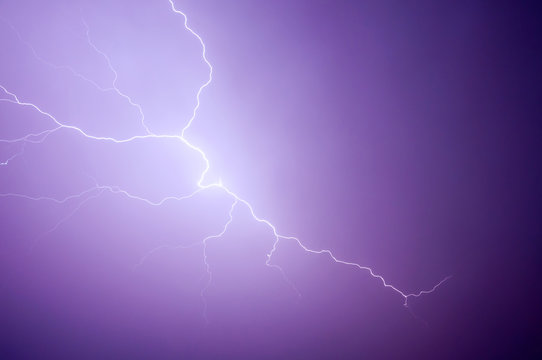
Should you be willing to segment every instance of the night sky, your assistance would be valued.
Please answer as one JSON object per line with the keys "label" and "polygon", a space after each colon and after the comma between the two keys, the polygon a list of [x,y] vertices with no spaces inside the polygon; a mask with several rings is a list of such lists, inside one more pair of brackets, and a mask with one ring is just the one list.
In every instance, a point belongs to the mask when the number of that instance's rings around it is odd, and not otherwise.
{"label": "night sky", "polygon": [[50,0],[0,0],[0,359],[542,359],[542,302],[540,246],[542,239],[542,35],[540,6],[496,1],[176,0],[177,14],[169,0]]}

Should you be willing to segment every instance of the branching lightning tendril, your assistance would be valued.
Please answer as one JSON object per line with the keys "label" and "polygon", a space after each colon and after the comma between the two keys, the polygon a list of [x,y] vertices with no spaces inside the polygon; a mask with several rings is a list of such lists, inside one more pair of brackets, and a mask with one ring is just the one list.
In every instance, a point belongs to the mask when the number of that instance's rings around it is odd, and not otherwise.
{"label": "branching lightning tendril", "polygon": [[156,134],[151,131],[145,122],[145,116],[141,106],[116,86],[118,75],[108,56],[91,41],[90,30],[87,24],[83,21],[86,32],[86,39],[89,46],[97,53],[103,57],[114,77],[111,87],[102,87],[92,80],[78,73],[70,67],[54,65],[41,58],[29,44],[25,42],[17,32],[17,36],[29,47],[36,58],[44,63],[57,69],[67,70],[77,77],[91,84],[101,92],[114,92],[138,110],[141,124],[145,131],[145,134],[122,138],[117,138],[105,136],[95,136],[76,126],[65,124],[59,121],[55,117],[32,102],[24,101],[1,84],[0,88],[7,98],[0,98],[0,103],[9,103],[24,107],[30,107],[51,121],[53,125],[50,129],[37,133],[31,133],[15,139],[0,139],[0,143],[16,144],[21,143],[20,151],[0,162],[0,166],[6,166],[24,153],[24,143],[43,143],[49,135],[63,129],[75,132],[91,140],[118,143],[125,143],[138,140],[155,139],[173,139],[181,142],[193,151],[197,153],[204,163],[204,167],[196,183],[197,189],[188,195],[165,197],[158,201],[153,201],[130,193],[117,186],[102,185],[97,183],[92,187],[77,194],[60,199],[49,197],[34,197],[23,194],[10,193],[0,194],[0,197],[16,197],[31,201],[49,201],[59,204],[80,200],[79,204],[47,232],[55,231],[61,224],[65,222],[87,202],[107,192],[143,202],[151,206],[159,206],[168,201],[181,201],[192,197],[199,193],[208,189],[219,189],[232,198],[232,204],[229,211],[227,220],[219,233],[207,237],[196,243],[186,246],[160,246],[149,251],[136,266],[140,265],[156,252],[165,249],[190,247],[199,245],[203,246],[203,260],[207,275],[207,281],[201,292],[204,309],[204,317],[207,321],[206,309],[208,305],[205,294],[211,284],[212,278],[211,266],[207,258],[207,249],[209,240],[221,238],[227,231],[230,225],[234,220],[234,211],[236,207],[242,205],[248,209],[253,220],[266,226],[271,232],[274,239],[272,247],[267,254],[266,265],[280,272],[286,282],[299,294],[293,283],[288,279],[280,266],[272,263],[272,259],[281,241],[292,241],[306,253],[318,255],[326,255],[335,263],[353,267],[367,272],[381,283],[384,287],[392,290],[403,298],[406,307],[409,299],[432,293],[451,276],[446,277],[429,289],[410,293],[405,292],[387,282],[384,277],[374,272],[372,268],[338,258],[329,250],[325,249],[317,250],[309,248],[297,237],[281,235],[273,224],[264,218],[257,216],[251,204],[220,182],[209,184],[204,184],[205,178],[210,168],[210,162],[203,150],[189,141],[185,136],[195,119],[200,105],[200,97],[204,89],[210,85],[213,79],[213,68],[206,55],[206,47],[202,38],[188,24],[188,19],[185,13],[177,9],[173,0],[168,0],[172,12],[183,17],[185,30],[191,33],[200,43],[202,50],[201,57],[209,69],[207,81],[199,87],[196,96],[196,103],[186,124],[182,129],[180,135],[170,134]]}

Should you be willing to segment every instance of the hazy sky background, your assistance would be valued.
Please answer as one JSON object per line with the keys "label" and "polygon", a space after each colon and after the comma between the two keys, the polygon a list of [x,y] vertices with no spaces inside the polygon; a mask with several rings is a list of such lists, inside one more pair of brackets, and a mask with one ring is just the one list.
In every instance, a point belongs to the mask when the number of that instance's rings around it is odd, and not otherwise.
{"label": "hazy sky background", "polygon": [[[453,277],[432,294],[410,301],[410,310],[403,307],[403,298],[363,271],[333,263],[327,255],[307,254],[292,241],[282,240],[271,262],[282,267],[288,279],[265,264],[274,239],[269,227],[254,221],[245,206],[237,206],[226,235],[208,242],[207,257],[213,279],[208,287],[201,240],[222,230],[233,200],[217,188],[188,199],[154,206],[107,191],[94,191],[61,204],[10,197],[0,197],[0,307],[2,314],[0,355],[5,358],[248,358],[382,359],[395,358],[533,358],[541,353],[538,245],[541,236],[540,107],[541,53],[538,9],[501,2],[349,1],[178,0],[175,5],[189,16],[189,24],[204,40],[214,71],[212,84],[201,94],[201,109],[185,137],[205,151],[212,165],[206,182],[220,181],[252,204],[257,214],[273,223],[281,234],[297,236],[311,249],[331,249],[338,258],[368,266],[405,293],[429,289],[449,274]],[[115,79],[105,59],[86,41],[86,23],[92,43],[108,56],[117,74],[116,86],[142,107],[148,129],[158,134],[180,134],[196,103],[196,92],[209,76],[198,40],[183,27],[183,17],[172,12],[168,0],[152,1],[0,1],[1,60],[0,85],[64,122],[99,137],[127,138],[144,133],[140,112],[118,93],[96,89],[111,87]],[[61,129],[41,143],[0,143],[0,162],[20,153],[0,169],[0,192],[64,198],[100,184],[116,187],[152,201],[193,192],[204,165],[197,153],[176,139],[149,139],[120,144],[89,139],[70,129]],[[0,138],[11,139],[53,128],[54,122],[32,109],[3,101],[0,105]],[[147,257],[151,250],[164,245],[178,248],[158,250]],[[200,294],[205,287],[206,310]]]}

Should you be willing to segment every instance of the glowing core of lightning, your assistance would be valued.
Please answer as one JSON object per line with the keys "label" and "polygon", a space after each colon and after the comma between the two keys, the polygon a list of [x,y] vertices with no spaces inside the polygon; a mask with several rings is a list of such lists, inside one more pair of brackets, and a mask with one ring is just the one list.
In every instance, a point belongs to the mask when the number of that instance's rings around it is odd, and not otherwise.
{"label": "glowing core of lightning", "polygon": [[[197,38],[202,47],[202,58],[209,68],[209,78],[199,89],[196,96],[197,103],[193,110],[192,116],[189,120],[187,124],[182,130],[181,137],[186,144],[201,154],[206,164],[205,170],[202,173],[198,183],[199,188],[206,188],[214,186],[224,189],[227,193],[235,198],[235,203],[240,202],[247,206],[254,220],[265,224],[270,227],[275,237],[275,241],[271,250],[267,255],[268,259],[266,265],[270,266],[270,261],[272,256],[276,250],[280,239],[294,240],[304,251],[314,254],[327,254],[334,262],[355,267],[369,272],[371,276],[381,281],[384,286],[393,290],[404,298],[404,305],[407,306],[409,297],[416,297],[433,292],[443,283],[448,280],[451,276],[446,277],[430,289],[418,291],[417,293],[405,293],[387,282],[381,275],[375,274],[371,268],[355,263],[338,259],[330,250],[313,250],[305,246],[298,238],[290,236],[283,236],[278,233],[274,225],[268,221],[257,216],[256,215],[251,204],[241,198],[236,194],[223,185],[220,180],[219,183],[205,186],[201,185],[203,180],[210,167],[209,161],[203,150],[196,146],[191,144],[184,136],[185,132],[191,125],[195,118],[200,105],[200,96],[202,92],[212,81],[213,68],[206,56],[206,46],[200,35],[195,32],[192,28],[188,26],[188,18],[186,14],[176,8],[173,0],[168,0],[171,6],[172,11],[183,16],[184,20],[184,27]],[[230,212],[230,220],[226,224],[221,235],[226,231],[227,227],[231,221],[231,210]]]}
{"label": "glowing core of lightning", "polygon": [[[0,89],[11,98],[0,98],[0,102],[6,102],[32,108],[54,122],[54,128],[37,133],[31,133],[16,139],[0,139],[0,143],[42,143],[49,135],[62,129],[74,131],[91,140],[119,143],[125,143],[137,140],[152,139],[175,139],[181,141],[188,147],[199,154],[204,163],[204,168],[197,181],[197,188],[193,193],[183,196],[168,196],[158,201],[154,201],[131,194],[119,187],[102,185],[96,183],[93,187],[78,194],[69,196],[63,199],[58,199],[47,197],[33,197],[22,194],[16,194],[12,193],[0,194],[0,197],[17,197],[34,201],[51,201],[62,204],[73,199],[84,199],[73,211],[61,220],[49,231],[53,231],[62,223],[74,214],[85,202],[100,195],[105,192],[122,195],[131,199],[142,201],[152,206],[159,206],[170,200],[182,200],[190,198],[207,189],[214,188],[220,189],[233,198],[233,202],[230,208],[228,219],[218,234],[208,236],[196,244],[203,244],[203,259],[207,275],[207,283],[201,291],[204,307],[204,316],[207,321],[206,314],[207,302],[205,298],[205,293],[211,283],[212,278],[211,267],[207,260],[207,241],[219,238],[225,234],[233,220],[233,212],[236,206],[242,204],[248,209],[252,217],[256,222],[264,224],[272,231],[274,238],[273,246],[267,254],[266,266],[277,269],[297,293],[295,286],[289,281],[281,267],[270,262],[281,240],[293,241],[304,251],[311,254],[327,255],[334,263],[350,266],[367,272],[374,278],[380,281],[383,286],[392,290],[404,299],[404,305],[408,306],[408,299],[434,292],[437,288],[450,278],[450,276],[444,278],[430,289],[407,293],[388,283],[384,277],[374,272],[372,268],[352,262],[339,259],[329,250],[325,249],[317,250],[311,249],[302,243],[297,237],[281,235],[273,224],[267,220],[256,215],[252,205],[223,184],[221,179],[214,183],[204,185],[203,183],[210,168],[210,161],[203,150],[186,139],[185,134],[192,124],[200,107],[200,97],[204,89],[210,85],[213,79],[213,68],[206,55],[206,47],[202,38],[188,24],[188,18],[185,13],[177,9],[173,0],[168,0],[172,11],[184,18],[184,28],[198,40],[202,48],[202,58],[209,69],[207,81],[199,87],[196,96],[196,104],[189,119],[179,135],[163,134],[154,134],[147,126],[142,108],[127,95],[119,90],[116,85],[118,75],[108,56],[91,42],[88,25],[83,21],[86,31],[87,43],[106,60],[109,69],[114,75],[113,85],[109,88],[102,88],[91,80],[79,74],[69,67],[65,67],[75,75],[91,83],[101,91],[113,91],[137,108],[140,114],[140,121],[145,130],[146,134],[123,138],[116,138],[105,136],[96,136],[89,134],[79,127],[65,124],[59,121],[52,115],[31,102],[21,101],[16,95],[0,84]],[[22,150],[1,163],[0,166],[5,166],[24,151],[24,145]],[[161,246],[152,250],[140,261],[139,265],[154,252],[168,246]],[[34,56],[39,57],[33,49]]]}

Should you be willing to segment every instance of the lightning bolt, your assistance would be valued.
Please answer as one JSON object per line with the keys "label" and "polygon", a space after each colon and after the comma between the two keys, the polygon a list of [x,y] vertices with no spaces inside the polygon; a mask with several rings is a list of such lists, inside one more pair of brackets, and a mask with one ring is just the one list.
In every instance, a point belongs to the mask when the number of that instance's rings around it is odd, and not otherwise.
{"label": "lightning bolt", "polygon": [[142,109],[141,105],[135,102],[127,95],[119,90],[117,86],[118,74],[107,55],[95,46],[95,45],[91,40],[90,34],[90,30],[86,22],[83,20],[82,22],[86,30],[86,36],[87,42],[93,50],[102,56],[105,60],[108,66],[109,70],[113,73],[114,77],[112,84],[110,88],[103,89],[102,91],[114,91],[118,95],[127,101],[129,104],[137,109],[140,115],[141,124],[145,130],[147,134],[152,134],[152,133],[145,122],[145,116]]}
{"label": "lightning bolt", "polygon": [[189,141],[185,135],[195,120],[201,103],[200,98],[202,93],[213,81],[213,67],[206,56],[206,46],[201,36],[189,26],[187,14],[176,8],[174,0],[168,0],[172,12],[183,17],[185,30],[192,34],[199,42],[202,50],[201,57],[209,69],[207,80],[199,88],[196,94],[196,104],[193,109],[192,114],[179,134],[154,134],[145,123],[145,116],[141,106],[117,87],[118,74],[109,57],[91,41],[89,26],[83,20],[87,43],[94,51],[102,56],[114,77],[111,87],[102,87],[92,80],[80,74],[71,67],[56,65],[48,62],[39,56],[29,44],[25,42],[35,57],[53,68],[68,70],[74,75],[90,83],[100,91],[114,92],[138,110],[145,134],[122,138],[91,135],[81,128],[60,121],[34,103],[22,100],[15,94],[0,84],[0,88],[8,98],[0,98],[0,102],[12,103],[22,107],[29,107],[40,113],[52,123],[50,129],[37,133],[31,133],[15,139],[0,139],[0,143],[23,143],[22,150],[0,164],[5,165],[24,153],[24,143],[43,143],[51,134],[61,130],[71,131],[91,140],[112,142],[118,144],[151,139],[173,139],[181,142],[201,157],[204,167],[196,183],[196,190],[185,196],[168,196],[156,201],[132,194],[117,186],[95,184],[82,192],[61,199],[41,196],[35,197],[23,194],[11,193],[0,194],[0,197],[16,197],[31,201],[50,201],[62,206],[72,200],[79,201],[78,205],[67,215],[58,221],[47,233],[54,231],[71,217],[87,202],[100,196],[106,192],[145,203],[150,206],[159,206],[168,201],[180,201],[191,198],[204,191],[212,188],[219,189],[231,197],[232,201],[227,220],[219,233],[205,237],[201,241],[185,246],[160,246],[151,250],[136,264],[136,268],[145,262],[150,256],[163,249],[182,248],[196,246],[203,246],[203,261],[206,272],[207,281],[200,294],[203,302],[203,315],[206,321],[208,303],[205,294],[212,282],[212,267],[207,258],[208,241],[220,239],[228,230],[230,225],[234,220],[234,211],[239,205],[247,208],[253,221],[263,224],[268,228],[274,239],[273,244],[267,255],[265,265],[278,271],[284,279],[300,297],[300,294],[280,266],[272,262],[274,255],[282,241],[291,241],[308,254],[327,256],[334,263],[351,267],[367,273],[384,287],[390,289],[403,299],[403,305],[407,308],[409,299],[432,293],[452,276],[447,276],[429,289],[409,293],[403,291],[389,283],[383,276],[375,272],[372,268],[336,257],[330,249],[311,249],[296,237],[281,235],[271,222],[257,215],[252,205],[232,190],[225,186],[221,180],[215,183],[203,184],[210,169],[210,162],[204,150]]}
{"label": "lightning bolt", "polygon": [[24,154],[25,147],[26,143],[24,142],[23,141],[21,147],[20,145],[20,150],[15,153],[9,157],[5,160],[1,162],[0,161],[0,166],[5,166],[9,165],[10,162],[16,158]]}
{"label": "lightning bolt", "polygon": [[205,297],[205,293],[211,284],[212,278],[212,274],[210,265],[207,259],[207,242],[212,239],[217,239],[223,236],[226,232],[229,226],[233,220],[233,212],[235,208],[238,203],[238,199],[236,197],[230,208],[229,214],[229,218],[224,226],[222,231],[216,235],[212,235],[207,237],[202,240],[203,246],[203,257],[206,270],[208,277],[206,285],[202,289],[200,293],[204,305],[203,314],[205,321],[208,322],[207,313],[207,301]]}

